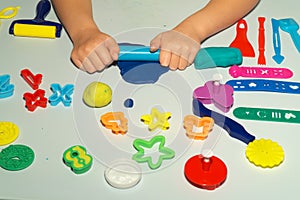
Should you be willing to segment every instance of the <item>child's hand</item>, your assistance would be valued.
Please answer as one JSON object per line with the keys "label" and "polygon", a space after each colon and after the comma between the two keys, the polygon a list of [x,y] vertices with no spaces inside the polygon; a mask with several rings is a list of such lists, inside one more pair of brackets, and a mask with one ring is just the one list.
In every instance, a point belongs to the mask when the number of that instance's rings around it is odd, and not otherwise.
{"label": "child's hand", "polygon": [[73,41],[74,47],[71,54],[71,58],[74,64],[80,69],[89,73],[94,73],[94,72],[103,70],[106,67],[110,65],[113,61],[118,59],[119,47],[115,40],[110,36],[102,32],[97,29],[93,30],[87,30]]}
{"label": "child's hand", "polygon": [[165,67],[169,66],[170,70],[177,70],[175,69],[184,70],[188,66],[192,64],[196,55],[200,48],[200,43],[194,39],[176,30],[171,30],[159,34],[151,41],[150,45],[150,49],[152,52],[156,51],[160,48],[160,64]]}

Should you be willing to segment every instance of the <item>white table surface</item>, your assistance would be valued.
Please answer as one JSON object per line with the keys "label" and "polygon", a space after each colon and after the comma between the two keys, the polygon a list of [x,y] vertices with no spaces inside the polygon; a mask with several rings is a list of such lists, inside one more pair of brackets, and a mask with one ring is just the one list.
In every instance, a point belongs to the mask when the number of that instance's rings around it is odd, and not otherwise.
{"label": "white table surface", "polygon": [[[123,81],[118,72],[118,68],[113,66],[103,72],[90,75],[78,71],[71,63],[69,57],[73,45],[64,30],[60,39],[45,39],[14,37],[8,34],[8,29],[12,21],[18,19],[29,19],[35,17],[35,7],[38,1],[1,0],[0,9],[10,6],[21,6],[17,16],[12,19],[3,19],[0,29],[0,75],[9,74],[15,87],[14,96],[0,100],[0,121],[12,121],[20,127],[20,136],[12,143],[29,145],[35,151],[35,160],[31,166],[21,171],[11,172],[0,168],[0,199],[34,199],[43,200],[58,199],[184,199],[281,199],[299,196],[299,171],[300,163],[298,154],[300,137],[298,124],[240,120],[234,118],[232,111],[235,107],[242,106],[300,110],[300,95],[255,92],[249,93],[234,93],[234,106],[226,115],[241,123],[247,130],[258,138],[269,138],[277,142],[283,147],[285,154],[284,162],[280,166],[270,169],[265,169],[252,165],[245,157],[245,144],[231,137],[216,125],[208,140],[191,142],[185,135],[181,124],[183,115],[192,113],[190,92],[195,88],[202,85],[217,73],[222,74],[224,83],[231,78],[228,73],[228,69],[221,68],[196,71],[193,66],[182,72],[167,72],[157,85],[131,85]],[[102,29],[115,37],[120,42],[142,43],[148,45],[150,40],[161,30],[170,29],[191,13],[202,7],[208,1],[147,1],[124,1],[118,0],[112,1],[93,1],[95,19]],[[133,188],[122,190],[111,187],[104,179],[104,172],[110,161],[127,156],[130,160],[130,155],[135,152],[130,141],[142,134],[136,132],[145,126],[138,121],[140,114],[147,114],[154,104],[172,113],[170,130],[160,133],[166,136],[168,146],[176,151],[176,155],[174,159],[163,162],[162,167],[156,170],[149,170],[145,164],[140,164],[144,173],[141,182]],[[280,66],[271,59],[273,53],[271,19],[293,18],[299,23],[300,17],[297,0],[277,1],[265,0],[260,3],[254,11],[245,18],[248,24],[248,37],[254,48],[257,55],[258,17],[262,16],[266,17],[265,29],[266,37],[266,52],[267,66],[288,67],[295,73],[289,81],[299,82],[300,76],[300,57],[289,35],[281,31],[282,53],[286,58]],[[212,148],[215,155],[224,161],[229,172],[225,183],[215,190],[209,191],[197,188],[188,183],[183,172],[185,162],[191,157],[200,153],[205,148]],[[40,87],[46,90],[46,97],[51,96],[50,84],[57,83],[64,85],[69,83],[75,85],[74,98],[71,107],[65,107],[61,104],[38,109],[30,113],[25,107],[25,102],[22,98],[23,93],[33,91],[20,76],[20,71],[27,67],[34,73],[43,73],[43,81]],[[113,101],[107,108],[91,109],[83,106],[80,97],[86,84],[94,80],[106,81],[113,89]],[[127,136],[115,137],[103,128],[98,126],[100,114],[117,109],[124,110],[130,117],[130,123],[137,124]],[[85,174],[75,175],[62,161],[62,154],[67,148],[77,144],[84,145],[94,158],[93,167]],[[235,25],[206,41],[202,46],[228,46],[235,37]],[[134,108],[127,110],[123,105],[123,98],[127,95],[135,100]],[[257,56],[255,58],[244,58],[243,65],[250,66],[257,66]],[[58,21],[52,9],[46,20]],[[94,140],[94,145],[90,145],[90,141],[102,134],[98,142]],[[98,136],[93,135],[95,128],[99,131]],[[129,93],[123,92],[128,88]],[[6,147],[1,145],[0,150]],[[162,93],[156,92],[162,89]]]}

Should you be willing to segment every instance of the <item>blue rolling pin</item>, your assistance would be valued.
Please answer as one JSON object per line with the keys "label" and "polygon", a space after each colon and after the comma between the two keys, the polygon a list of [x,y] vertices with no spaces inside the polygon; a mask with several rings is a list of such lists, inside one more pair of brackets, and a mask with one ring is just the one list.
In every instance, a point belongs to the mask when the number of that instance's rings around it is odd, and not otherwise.
{"label": "blue rolling pin", "polygon": [[[196,69],[202,69],[216,67],[226,67],[234,65],[240,65],[242,62],[242,55],[240,50],[236,48],[230,47],[209,47],[205,48],[201,48],[197,54],[194,61],[194,65]],[[118,60],[121,61],[159,61],[159,55],[160,51],[159,50],[155,52],[150,52],[150,47],[138,45],[124,45],[120,44],[120,52]]]}

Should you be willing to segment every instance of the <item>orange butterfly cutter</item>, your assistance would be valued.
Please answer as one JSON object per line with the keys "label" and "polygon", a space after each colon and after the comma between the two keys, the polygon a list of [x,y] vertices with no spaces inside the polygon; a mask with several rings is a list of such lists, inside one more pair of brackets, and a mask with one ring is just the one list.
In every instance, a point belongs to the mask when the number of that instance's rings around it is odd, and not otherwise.
{"label": "orange butterfly cutter", "polygon": [[111,129],[111,131],[115,134],[120,134],[125,135],[128,130],[128,121],[123,112],[107,112],[107,113],[101,116],[100,120],[103,126],[107,128],[107,129]]}
{"label": "orange butterfly cutter", "polygon": [[214,121],[213,118],[209,117],[204,117],[200,118],[196,116],[192,115],[188,115],[184,117],[184,127],[186,131],[186,134],[189,138],[199,140],[203,140],[207,138],[209,133],[210,133],[214,125]]}

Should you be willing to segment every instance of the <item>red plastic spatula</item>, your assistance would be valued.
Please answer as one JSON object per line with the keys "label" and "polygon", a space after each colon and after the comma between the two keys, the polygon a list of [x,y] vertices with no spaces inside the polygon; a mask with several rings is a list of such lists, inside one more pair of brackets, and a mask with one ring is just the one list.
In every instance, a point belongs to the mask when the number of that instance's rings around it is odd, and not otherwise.
{"label": "red plastic spatula", "polygon": [[247,37],[247,33],[248,27],[246,21],[243,19],[242,19],[237,22],[236,31],[236,36],[235,38],[229,46],[232,47],[238,48],[241,50],[242,54],[242,56],[247,57],[255,57],[255,54],[253,46],[252,46]]}

